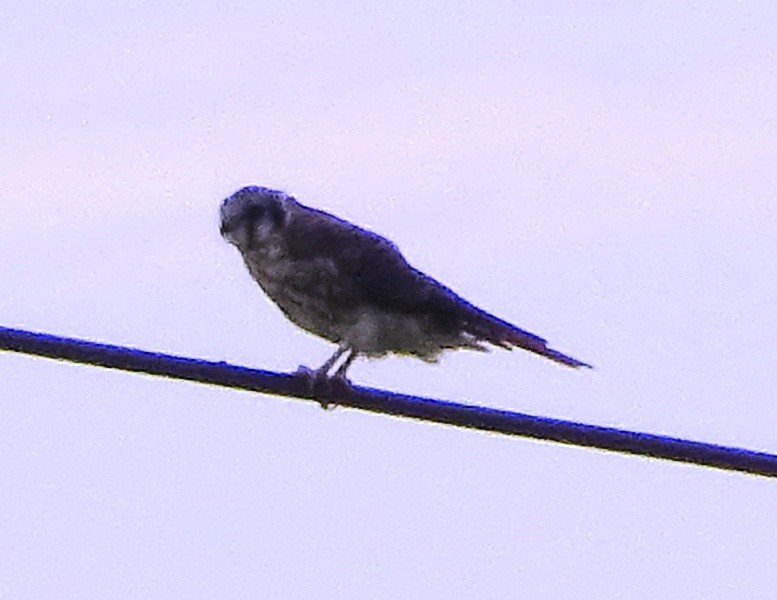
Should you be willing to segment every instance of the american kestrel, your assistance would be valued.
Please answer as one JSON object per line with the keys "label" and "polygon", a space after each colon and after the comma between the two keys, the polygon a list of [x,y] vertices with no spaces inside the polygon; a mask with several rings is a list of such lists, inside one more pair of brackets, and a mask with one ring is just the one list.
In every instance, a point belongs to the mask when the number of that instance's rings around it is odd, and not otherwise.
{"label": "american kestrel", "polygon": [[[344,379],[349,366],[357,356],[381,357],[390,353],[414,356],[433,363],[444,350],[463,348],[487,350],[485,343],[508,349],[519,347],[570,367],[591,367],[585,363],[548,347],[546,340],[519,328],[474,306],[442,284],[408,264],[396,245],[383,237],[323,211],[303,205],[285,192],[250,185],[239,190],[221,203],[221,235],[239,250],[252,277],[290,320],[305,330],[339,345],[337,351],[313,373],[317,378],[333,376]],[[335,365],[343,355],[347,356],[336,370]]]}

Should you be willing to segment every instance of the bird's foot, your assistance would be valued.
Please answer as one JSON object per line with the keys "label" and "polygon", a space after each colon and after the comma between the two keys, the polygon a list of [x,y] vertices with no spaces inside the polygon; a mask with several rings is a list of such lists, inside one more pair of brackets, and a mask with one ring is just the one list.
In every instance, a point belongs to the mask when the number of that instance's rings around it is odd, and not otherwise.
{"label": "bird's foot", "polygon": [[304,365],[299,365],[296,371],[293,373],[294,377],[303,379],[308,380],[313,378],[316,371],[315,371]]}
{"label": "bird's foot", "polygon": [[342,397],[348,393],[352,386],[349,380],[343,375],[337,372],[331,376],[322,369],[313,370],[305,366],[300,365],[295,373],[295,377],[302,378],[306,386],[307,390],[319,403],[323,409],[335,408],[336,403],[332,401],[338,397]]}

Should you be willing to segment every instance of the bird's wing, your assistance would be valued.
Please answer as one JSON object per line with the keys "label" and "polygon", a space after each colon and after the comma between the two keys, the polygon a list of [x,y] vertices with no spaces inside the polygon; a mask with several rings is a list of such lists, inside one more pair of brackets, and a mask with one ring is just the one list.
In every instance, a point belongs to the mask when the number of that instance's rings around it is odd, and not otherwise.
{"label": "bird's wing", "polygon": [[349,294],[356,302],[375,304],[386,310],[403,313],[431,310],[450,311],[452,302],[445,292],[456,297],[453,293],[438,282],[409,265],[397,247],[387,239],[322,211],[305,207],[303,212],[297,212],[285,230],[286,252],[292,260],[315,260],[328,259],[335,267],[333,274],[341,285],[350,287]]}
{"label": "bird's wing", "polygon": [[519,347],[571,367],[591,366],[548,347],[546,340],[476,307],[439,282],[411,266],[393,243],[379,235],[342,220],[328,213],[299,205],[304,210],[295,214],[286,231],[287,252],[293,260],[302,260],[327,258],[335,265],[338,284],[349,287],[347,296],[360,302],[375,305],[383,310],[418,315],[429,320],[433,327],[452,334],[460,332],[467,333],[477,340],[506,348]]}

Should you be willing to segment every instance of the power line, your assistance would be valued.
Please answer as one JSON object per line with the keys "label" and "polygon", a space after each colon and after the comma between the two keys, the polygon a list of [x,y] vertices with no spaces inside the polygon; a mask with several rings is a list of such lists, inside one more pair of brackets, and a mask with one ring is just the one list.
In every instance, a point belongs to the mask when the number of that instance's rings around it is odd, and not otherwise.
{"label": "power line", "polygon": [[313,400],[325,406],[331,404],[462,427],[669,460],[777,478],[777,455],[669,437],[610,428],[401,394],[357,386],[323,382],[312,386],[309,378],[292,374],[277,373],[217,362],[181,357],[118,346],[0,327],[0,349],[73,362],[198,382],[270,394]]}

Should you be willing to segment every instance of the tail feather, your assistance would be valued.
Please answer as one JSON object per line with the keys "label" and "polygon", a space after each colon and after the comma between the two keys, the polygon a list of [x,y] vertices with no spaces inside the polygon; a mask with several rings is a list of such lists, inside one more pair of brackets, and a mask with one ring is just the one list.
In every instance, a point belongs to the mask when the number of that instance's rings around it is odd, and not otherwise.
{"label": "tail feather", "polygon": [[546,348],[545,351],[539,354],[561,364],[574,368],[586,368],[593,369],[592,365],[579,360],[555,350],[551,348]]}
{"label": "tail feather", "polygon": [[593,368],[591,365],[549,347],[547,341],[541,337],[521,329],[488,313],[482,313],[475,322],[470,322],[472,335],[485,342],[504,348],[511,349],[516,346],[572,368]]}

